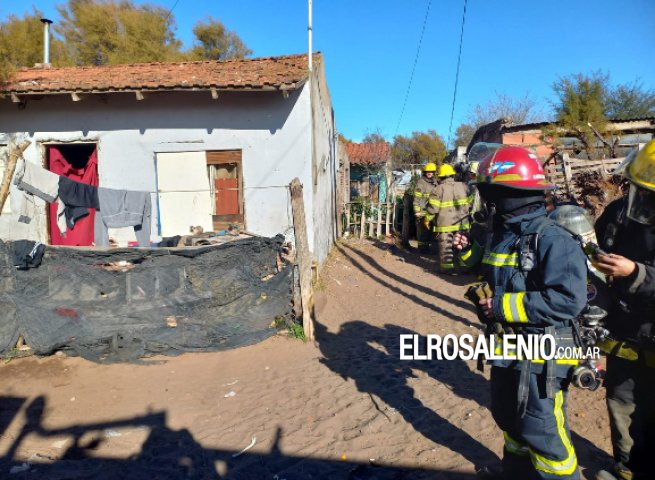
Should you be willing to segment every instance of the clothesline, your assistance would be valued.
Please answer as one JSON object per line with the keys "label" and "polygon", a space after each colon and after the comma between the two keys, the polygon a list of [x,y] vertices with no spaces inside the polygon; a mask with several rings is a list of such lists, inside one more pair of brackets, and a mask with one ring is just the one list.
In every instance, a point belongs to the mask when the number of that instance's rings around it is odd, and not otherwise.
{"label": "clothesline", "polygon": [[[73,180],[48,170],[39,165],[23,161],[15,175],[14,182],[17,187],[24,192],[25,198],[19,220],[28,224],[36,211],[34,195],[51,204],[57,204],[52,217],[59,231],[64,239],[79,221],[88,217],[92,219],[94,232],[93,241],[98,246],[109,246],[108,228],[133,227],[140,246],[148,246],[150,242],[150,231],[152,211],[150,193],[143,191],[133,191],[105,188]],[[91,243],[89,239],[84,241]]]}

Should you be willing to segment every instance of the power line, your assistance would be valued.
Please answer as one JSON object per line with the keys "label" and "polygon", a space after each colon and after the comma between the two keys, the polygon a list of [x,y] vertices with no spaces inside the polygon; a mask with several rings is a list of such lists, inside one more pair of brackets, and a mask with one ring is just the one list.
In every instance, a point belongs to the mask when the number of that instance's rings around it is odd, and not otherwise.
{"label": "power line", "polygon": [[415,71],[417,64],[427,21],[432,0],[429,0],[426,11],[421,32],[414,62],[412,69],[408,86],[404,100],[400,116],[397,125],[396,130],[394,135],[397,134],[402,120],[411,88]]}
{"label": "power line", "polygon": [[464,5],[461,28],[458,59],[457,64],[455,80],[453,99],[451,111],[449,130],[448,137],[448,145],[450,145],[452,130],[452,126],[458,86],[460,68],[462,49],[465,22],[467,7],[467,0],[464,0]]}
{"label": "power line", "polygon": [[170,18],[172,14],[173,11],[179,2],[181,0],[176,0],[172,7],[170,9],[167,16],[166,21],[167,23]]}

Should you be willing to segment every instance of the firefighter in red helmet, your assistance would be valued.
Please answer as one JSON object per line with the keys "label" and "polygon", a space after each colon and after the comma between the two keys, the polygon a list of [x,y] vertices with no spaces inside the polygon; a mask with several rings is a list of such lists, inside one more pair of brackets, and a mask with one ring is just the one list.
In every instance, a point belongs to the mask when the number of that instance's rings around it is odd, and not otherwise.
{"label": "firefighter in red helmet", "polygon": [[[555,187],[547,181],[542,167],[536,156],[524,148],[487,144],[476,144],[471,151],[468,158],[482,158],[478,171],[477,186],[488,213],[488,233],[483,246],[471,240],[466,233],[455,234],[454,245],[460,252],[461,259],[469,266],[480,265],[480,273],[491,289],[491,294],[477,302],[478,316],[488,327],[487,333],[495,335],[497,344],[502,344],[507,335],[552,335],[558,347],[575,346],[573,331],[575,319],[585,307],[587,271],[585,254],[572,236],[546,217],[545,191]],[[486,467],[479,471],[480,477],[510,479],[556,479],[579,480],[579,474],[576,454],[571,442],[566,413],[566,399],[570,373],[578,361],[569,358],[527,359],[511,355],[500,360],[491,360],[491,412],[504,437],[504,451],[501,468]]]}

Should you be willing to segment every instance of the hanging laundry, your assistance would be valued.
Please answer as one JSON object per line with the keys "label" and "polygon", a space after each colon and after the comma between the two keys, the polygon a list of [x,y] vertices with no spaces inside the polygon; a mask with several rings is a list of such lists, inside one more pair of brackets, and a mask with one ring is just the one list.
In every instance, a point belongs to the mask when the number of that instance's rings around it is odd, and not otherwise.
{"label": "hanging laundry", "polygon": [[134,229],[139,246],[146,247],[150,245],[150,235],[152,211],[150,193],[148,192],[119,190],[98,187],[99,210],[95,220],[95,245],[100,246],[109,246],[108,228],[134,227]]}
{"label": "hanging laundry", "polygon": [[14,183],[18,189],[23,191],[25,198],[21,205],[18,222],[29,223],[34,216],[36,210],[34,196],[38,197],[47,202],[53,202],[57,199],[59,188],[59,176],[45,169],[39,165],[20,159],[14,178]]}
{"label": "hanging laundry", "polygon": [[[96,210],[93,206],[85,211],[89,212],[86,216],[80,217],[81,213],[71,215],[72,211],[69,211],[69,219],[77,218],[72,230],[66,224],[66,217],[65,208],[51,203],[50,208],[50,236],[52,245],[89,246],[94,243],[94,221]],[[76,182],[97,187],[98,183],[97,164],[97,150],[94,150],[84,162],[77,156],[71,156],[68,151],[64,145],[48,145],[47,150],[47,157],[49,161],[49,169],[54,173]],[[82,205],[71,204],[67,206],[78,207]],[[71,161],[67,160],[67,155],[71,157]]]}
{"label": "hanging laundry", "polygon": [[[98,187],[91,185],[71,180],[63,176],[59,176],[59,197],[64,205],[63,214],[68,228],[72,230],[76,222],[89,215],[89,209],[99,210],[98,191]],[[63,213],[58,212],[58,217]]]}

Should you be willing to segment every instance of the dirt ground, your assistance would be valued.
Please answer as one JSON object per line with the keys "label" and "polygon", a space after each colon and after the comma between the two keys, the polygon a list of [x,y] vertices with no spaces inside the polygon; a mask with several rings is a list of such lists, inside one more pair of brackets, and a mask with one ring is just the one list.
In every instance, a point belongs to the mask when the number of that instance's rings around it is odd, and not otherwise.
{"label": "dirt ground", "polygon": [[[489,413],[488,375],[477,372],[473,361],[399,361],[399,335],[403,333],[436,334],[478,333],[480,327],[471,308],[463,298],[463,287],[472,277],[441,277],[433,273],[433,262],[383,243],[340,242],[322,273],[316,296],[317,342],[315,346],[281,335],[258,344],[224,352],[152,358],[148,364],[98,365],[79,358],[60,357],[15,359],[0,366],[0,478],[33,479],[190,479],[473,479],[475,466],[498,461],[503,440]],[[573,440],[585,478],[611,462],[608,424],[603,392],[571,391],[569,410]]]}

